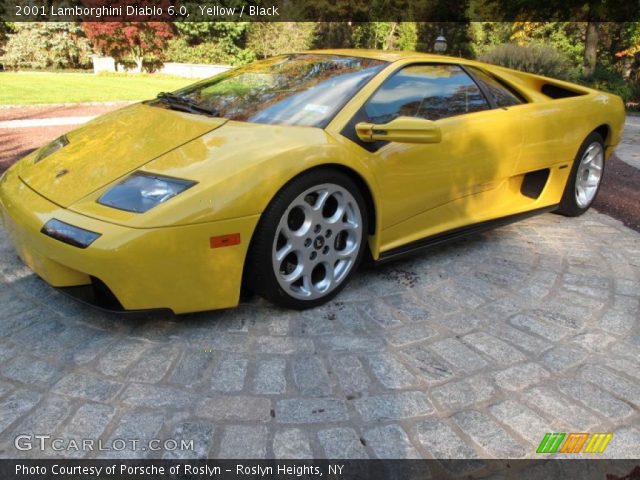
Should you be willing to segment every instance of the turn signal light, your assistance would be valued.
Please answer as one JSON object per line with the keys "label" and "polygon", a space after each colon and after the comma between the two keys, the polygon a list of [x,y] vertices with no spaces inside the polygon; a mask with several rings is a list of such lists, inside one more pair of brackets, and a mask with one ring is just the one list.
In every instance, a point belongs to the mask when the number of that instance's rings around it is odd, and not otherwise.
{"label": "turn signal light", "polygon": [[241,240],[239,233],[232,233],[234,234],[221,235],[223,236],[210,237],[210,248],[217,248],[229,246],[236,245],[240,244]]}

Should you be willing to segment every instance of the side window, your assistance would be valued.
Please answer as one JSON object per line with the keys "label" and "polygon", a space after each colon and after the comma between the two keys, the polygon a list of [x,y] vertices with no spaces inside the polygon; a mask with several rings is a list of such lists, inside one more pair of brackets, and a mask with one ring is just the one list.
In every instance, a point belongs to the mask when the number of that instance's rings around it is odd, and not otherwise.
{"label": "side window", "polygon": [[468,70],[472,73],[475,78],[489,93],[495,101],[495,104],[499,107],[507,107],[524,103],[526,103],[521,97],[494,78],[478,68],[467,66]]}
{"label": "side window", "polygon": [[490,109],[489,104],[475,82],[457,65],[442,65],[442,64],[408,66],[392,75],[367,102],[364,107],[365,113],[371,123],[386,123],[400,116],[409,116],[433,120]]}

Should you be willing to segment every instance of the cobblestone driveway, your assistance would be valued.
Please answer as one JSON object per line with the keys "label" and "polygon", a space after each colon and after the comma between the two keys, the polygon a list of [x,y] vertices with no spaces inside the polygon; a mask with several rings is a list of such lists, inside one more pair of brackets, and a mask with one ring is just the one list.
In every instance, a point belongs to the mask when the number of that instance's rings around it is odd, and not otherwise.
{"label": "cobblestone driveway", "polygon": [[[0,457],[42,456],[41,451],[17,452],[12,441],[17,434],[48,434],[66,439],[100,438],[106,446],[115,438],[194,439],[195,452],[90,452],[87,457],[174,457],[178,456],[245,457],[345,457],[448,458],[535,457],[534,450],[546,431],[615,432],[606,454],[611,457],[640,457],[640,305],[640,235],[608,217],[592,211],[577,220],[548,214],[380,268],[359,272],[354,281],[331,305],[302,313],[281,311],[256,299],[234,310],[168,318],[133,319],[97,312],[65,298],[34,276],[17,258],[0,229]],[[54,455],[80,455],[71,450]],[[471,471],[482,462],[468,462]]]}

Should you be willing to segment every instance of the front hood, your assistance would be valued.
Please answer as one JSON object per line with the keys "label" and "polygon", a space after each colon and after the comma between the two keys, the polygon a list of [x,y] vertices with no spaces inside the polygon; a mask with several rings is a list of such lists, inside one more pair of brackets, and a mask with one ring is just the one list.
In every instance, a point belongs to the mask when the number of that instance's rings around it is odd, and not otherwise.
{"label": "front hood", "polygon": [[159,157],[143,166],[140,170],[153,174],[196,181],[195,185],[174,198],[142,214],[119,210],[97,203],[98,198],[110,185],[89,195],[70,207],[74,212],[97,219],[133,228],[152,228],[168,226],[187,225],[252,216],[262,211],[277,189],[300,172],[317,165],[332,163],[345,157],[345,152],[333,138],[320,128],[249,123],[230,120],[221,127],[197,138]]}
{"label": "front hood", "polygon": [[136,104],[98,118],[67,134],[68,145],[34,164],[37,152],[24,159],[19,170],[20,178],[35,191],[60,206],[67,207],[82,198],[162,155],[224,124],[226,120],[169,110],[141,104]]}

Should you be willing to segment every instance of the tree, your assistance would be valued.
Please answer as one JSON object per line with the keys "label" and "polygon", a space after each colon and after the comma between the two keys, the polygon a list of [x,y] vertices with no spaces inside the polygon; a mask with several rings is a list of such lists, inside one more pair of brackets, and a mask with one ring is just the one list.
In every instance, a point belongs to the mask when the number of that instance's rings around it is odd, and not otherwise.
{"label": "tree", "polygon": [[230,63],[236,65],[240,65],[256,59],[252,52],[245,49],[247,33],[249,22],[209,22],[192,21],[188,22],[176,22],[175,26],[180,36],[171,41],[169,54],[173,60],[180,59],[180,61],[203,63]]}
{"label": "tree", "polygon": [[350,48],[354,46],[353,39],[353,32],[354,28],[351,22],[317,22],[314,35],[313,47],[321,49],[328,48]]}
{"label": "tree", "polygon": [[515,22],[511,24],[511,35],[510,39],[521,45],[532,43],[549,44],[567,57],[571,63],[572,67],[580,70],[584,61],[585,49],[584,41],[586,29],[586,22]]}
{"label": "tree", "polygon": [[7,44],[3,47],[4,55],[0,58],[3,65],[8,68],[29,68],[33,69],[56,68],[82,68],[90,66],[91,45],[84,35],[82,27],[78,23],[58,22],[34,22],[32,23],[18,23],[14,25],[15,33],[8,35]]}
{"label": "tree", "polygon": [[470,22],[471,51],[474,57],[478,57],[487,51],[498,45],[509,42],[512,34],[511,22]]}
{"label": "tree", "polygon": [[355,25],[353,35],[355,45],[360,48],[369,48],[387,50],[415,50],[417,38],[416,22],[368,22]]}
{"label": "tree", "polygon": [[145,61],[152,61],[161,59],[168,40],[173,37],[174,32],[170,23],[162,22],[88,22],[83,24],[85,32],[97,53],[114,57],[117,61],[121,62],[129,60],[135,63],[137,71],[141,72]]}
{"label": "tree", "polygon": [[[8,34],[9,34],[14,32],[14,23],[10,22],[0,22],[0,56],[4,54],[4,47],[8,38]],[[2,7],[0,7],[0,15],[4,14]]]}
{"label": "tree", "polygon": [[310,22],[255,22],[250,25],[247,42],[247,46],[255,52],[257,56],[264,58],[283,53],[287,53],[305,50],[310,48],[313,40],[315,25]]}
{"label": "tree", "polygon": [[[629,22],[621,26],[621,34],[619,35],[621,38],[617,45],[612,45],[613,50],[616,51],[615,56],[623,62],[625,66],[625,77],[629,77],[633,71],[632,65],[635,63],[640,63],[640,22]],[[638,74],[638,69],[635,69],[636,74],[640,79],[640,74]]]}
{"label": "tree", "polygon": [[7,39],[6,38],[7,34],[13,33],[15,29],[15,23],[11,22],[0,22],[0,42],[1,42]]}
{"label": "tree", "polygon": [[595,72],[597,61],[598,44],[600,39],[600,22],[591,22],[593,21],[587,23],[585,39],[584,61],[583,70],[583,76],[586,78],[591,78]]}

